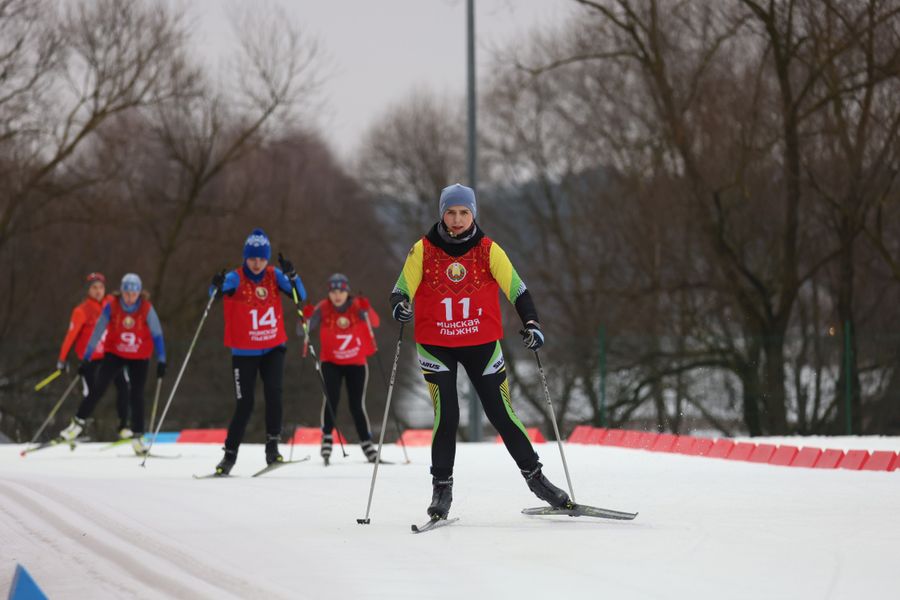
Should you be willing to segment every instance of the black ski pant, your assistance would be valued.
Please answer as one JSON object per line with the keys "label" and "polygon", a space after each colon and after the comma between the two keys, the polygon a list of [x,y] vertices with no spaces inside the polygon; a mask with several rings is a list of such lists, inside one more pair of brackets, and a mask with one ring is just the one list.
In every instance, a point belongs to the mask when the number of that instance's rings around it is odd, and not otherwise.
{"label": "black ski pant", "polygon": [[[129,385],[128,372],[127,368],[117,373],[113,380],[115,386],[117,391],[116,402],[116,408],[119,421],[119,429],[125,428],[128,424],[129,403],[130,399],[129,394]],[[88,397],[91,389],[95,386],[96,379],[103,359],[93,360],[88,364],[86,371],[82,376],[83,388],[83,398]]]}
{"label": "black ski pant", "polygon": [[262,355],[254,356],[232,356],[232,368],[236,405],[235,411],[229,426],[225,445],[225,449],[237,451],[242,440],[254,406],[255,388],[257,371],[262,379],[265,403],[265,420],[267,436],[281,436],[283,408],[282,400],[283,376],[286,351],[285,346],[279,346]]}
{"label": "black ski pant", "polygon": [[537,467],[538,459],[524,426],[512,409],[508,380],[506,376],[505,364],[499,342],[491,342],[483,345],[460,347],[447,347],[417,344],[419,360],[434,406],[435,418],[433,432],[431,473],[435,478],[446,479],[452,475],[455,460],[456,438],[460,415],[457,388],[457,372],[461,364],[472,383],[490,422],[501,436],[508,451],[520,469],[531,470]]}
{"label": "black ski pant", "polygon": [[336,415],[339,402],[342,381],[346,381],[349,406],[360,442],[366,441],[371,439],[370,425],[365,408],[365,396],[368,378],[368,365],[341,365],[329,362],[322,362],[321,367],[327,393],[327,401],[332,410],[328,410],[323,401],[322,426],[323,433],[328,434],[332,433],[334,426],[332,415]]}
{"label": "black ski pant", "polygon": [[131,412],[131,428],[135,435],[141,435],[144,431],[144,389],[148,373],[149,359],[127,359],[113,354],[107,353],[101,361],[93,383],[90,387],[88,396],[83,399],[76,414],[81,419],[88,419],[111,382],[122,375],[123,370],[127,368],[129,375],[129,391],[128,395]]}

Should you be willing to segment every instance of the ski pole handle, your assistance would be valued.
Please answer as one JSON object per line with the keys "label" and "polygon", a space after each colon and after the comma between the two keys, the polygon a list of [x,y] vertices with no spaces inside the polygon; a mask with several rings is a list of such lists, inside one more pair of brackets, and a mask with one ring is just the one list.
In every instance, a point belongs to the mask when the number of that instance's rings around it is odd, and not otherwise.
{"label": "ski pole handle", "polygon": [[48,376],[35,385],[34,391],[39,391],[48,385],[52,382],[62,374],[61,370],[57,369],[52,373]]}

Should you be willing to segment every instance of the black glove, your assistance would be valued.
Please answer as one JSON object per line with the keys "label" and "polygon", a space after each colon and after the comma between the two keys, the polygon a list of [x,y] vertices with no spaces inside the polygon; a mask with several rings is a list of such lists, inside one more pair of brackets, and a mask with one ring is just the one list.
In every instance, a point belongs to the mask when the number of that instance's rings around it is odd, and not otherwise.
{"label": "black glove", "polygon": [[292,263],[287,259],[285,259],[283,255],[279,253],[279,262],[283,273],[290,281],[297,277],[296,271]]}
{"label": "black glove", "polygon": [[520,333],[523,338],[523,342],[526,347],[531,350],[537,350],[544,345],[544,336],[538,323],[530,321]]}
{"label": "black glove", "polygon": [[83,376],[83,377],[87,375],[89,368],[89,361],[82,361],[79,366],[77,371],[79,375]]}
{"label": "black glove", "polygon": [[158,362],[157,365],[157,378],[161,379],[165,376],[166,370],[166,363],[164,362]]}
{"label": "black glove", "polygon": [[392,312],[392,315],[395,320],[401,323],[406,323],[412,320],[413,316],[413,308],[408,300],[403,300],[395,305]]}
{"label": "black glove", "polygon": [[211,285],[216,288],[216,289],[220,295],[222,293],[226,275],[225,269],[214,275],[211,281]]}
{"label": "black glove", "polygon": [[56,364],[56,369],[64,373],[68,373],[69,371],[69,366],[67,362],[65,361],[58,361]]}

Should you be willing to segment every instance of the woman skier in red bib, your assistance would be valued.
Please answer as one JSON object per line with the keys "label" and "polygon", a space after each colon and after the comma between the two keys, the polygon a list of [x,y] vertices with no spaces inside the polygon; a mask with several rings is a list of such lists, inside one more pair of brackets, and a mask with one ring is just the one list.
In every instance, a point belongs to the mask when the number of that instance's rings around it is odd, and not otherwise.
{"label": "woman skier in red bib", "polygon": [[[366,358],[376,351],[373,339],[373,328],[380,326],[380,319],[365,297],[351,297],[349,281],[345,275],[336,272],[328,279],[329,295],[313,307],[308,305],[303,312],[309,323],[309,330],[320,327],[320,353],[322,373],[327,393],[327,400],[323,399],[322,418],[322,439],[321,454],[327,466],[332,452],[334,423],[331,416],[337,414],[342,380],[346,381],[350,409],[363,452],[369,462],[374,462],[378,451],[372,441],[370,425],[365,408],[365,398],[369,372]],[[326,409],[325,400],[332,409]]]}
{"label": "woman skier in red bib", "polygon": [[513,303],[523,324],[523,340],[527,348],[535,350],[542,346],[544,339],[531,295],[503,250],[482,232],[475,222],[477,209],[474,190],[456,183],[444,189],[440,197],[440,220],[411,249],[391,296],[392,314],[395,320],[404,323],[414,319],[411,301],[415,300],[415,336],[420,364],[434,404],[435,415],[432,445],[433,498],[427,512],[432,519],[446,519],[452,500],[453,472],[459,413],[456,379],[459,366],[464,368],[479,397],[488,419],[498,432],[533,493],[554,507],[564,507],[572,505],[568,495],[547,480],[523,424],[513,411],[503,357],[499,341],[503,336],[499,298],[500,291]]}
{"label": "woman skier in red bib", "polygon": [[265,451],[267,464],[284,461],[278,447],[282,430],[282,390],[287,337],[279,292],[292,296],[295,288],[301,300],[305,299],[306,293],[301,280],[288,260],[283,262],[285,272],[268,264],[271,258],[271,244],[263,230],[255,229],[245,241],[242,266],[228,273],[222,272],[214,276],[209,293],[220,293],[223,297],[225,325],[224,344],[231,349],[236,408],[228,429],[223,458],[216,468],[216,475],[228,475],[236,462],[237,454],[253,409],[256,378],[258,372],[263,383],[265,403],[266,440]]}

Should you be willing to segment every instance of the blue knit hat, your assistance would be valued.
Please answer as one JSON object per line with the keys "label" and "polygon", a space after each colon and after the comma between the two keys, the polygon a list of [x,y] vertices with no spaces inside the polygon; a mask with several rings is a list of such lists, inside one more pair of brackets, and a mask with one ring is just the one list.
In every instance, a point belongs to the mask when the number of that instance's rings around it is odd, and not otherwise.
{"label": "blue knit hat", "polygon": [[127,273],[122,279],[120,287],[121,291],[126,292],[138,292],[142,291],[142,282],[139,276],[133,273]]}
{"label": "blue knit hat", "polygon": [[350,291],[349,279],[344,274],[336,273],[329,277],[328,282],[328,287],[329,291],[336,290]]}
{"label": "blue knit hat", "polygon": [[271,246],[268,238],[263,230],[258,228],[253,230],[244,243],[243,256],[244,260],[251,258],[265,258],[267,261],[271,259]]}
{"label": "blue knit hat", "polygon": [[457,183],[447,187],[442,190],[440,198],[440,215],[442,219],[447,209],[452,206],[465,206],[471,211],[473,218],[477,216],[477,210],[475,193],[472,188]]}

